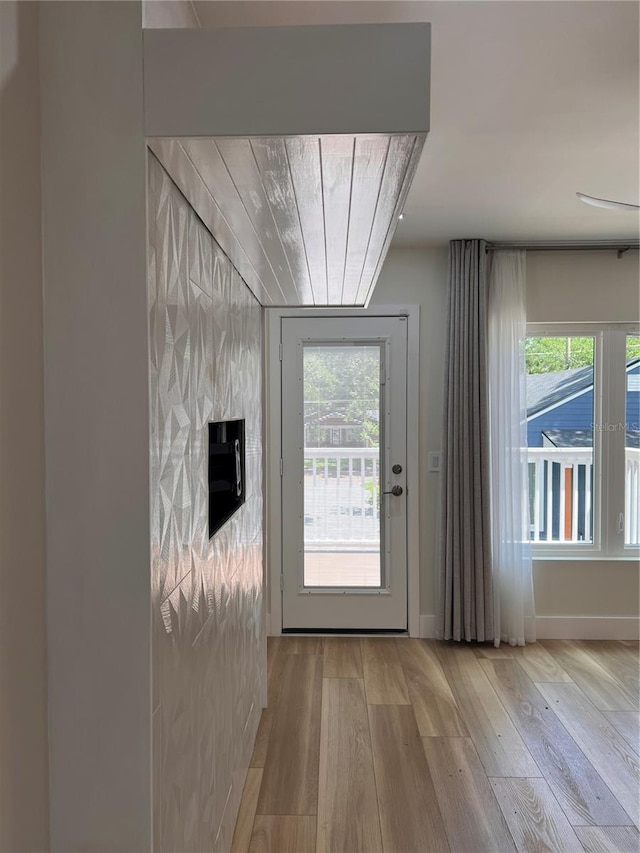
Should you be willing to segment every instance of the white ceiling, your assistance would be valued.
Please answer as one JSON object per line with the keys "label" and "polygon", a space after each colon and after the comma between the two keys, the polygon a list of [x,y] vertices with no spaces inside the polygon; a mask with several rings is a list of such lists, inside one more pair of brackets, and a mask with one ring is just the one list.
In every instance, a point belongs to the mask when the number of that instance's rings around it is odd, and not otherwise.
{"label": "white ceiling", "polygon": [[320,0],[251,1],[195,0],[194,5],[202,27],[429,21],[432,25],[431,128],[393,246],[441,244],[449,239],[479,237],[503,241],[638,239],[639,216],[589,207],[575,199],[575,192],[639,203],[639,3],[538,0],[407,2]]}

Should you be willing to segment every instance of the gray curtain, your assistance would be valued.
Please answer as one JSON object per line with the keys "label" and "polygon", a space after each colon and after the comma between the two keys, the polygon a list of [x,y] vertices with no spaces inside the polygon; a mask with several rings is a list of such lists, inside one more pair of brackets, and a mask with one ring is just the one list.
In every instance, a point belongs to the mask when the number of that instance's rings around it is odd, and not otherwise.
{"label": "gray curtain", "polygon": [[487,367],[487,308],[489,255],[485,252],[486,242],[477,240],[460,240],[450,242],[449,259],[448,329],[445,365],[445,390],[442,447],[439,564],[436,623],[436,637],[448,640],[493,640],[493,597],[490,549],[489,458]]}

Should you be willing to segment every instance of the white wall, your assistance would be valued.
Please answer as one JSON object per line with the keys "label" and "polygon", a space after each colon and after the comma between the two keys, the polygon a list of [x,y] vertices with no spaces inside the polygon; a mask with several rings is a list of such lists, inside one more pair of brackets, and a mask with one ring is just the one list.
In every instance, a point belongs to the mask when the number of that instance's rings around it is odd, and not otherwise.
{"label": "white wall", "polygon": [[151,735],[148,379],[145,204],[146,192],[143,117],[141,4],[137,2],[54,2],[40,6],[40,40],[44,281],[47,558],[52,849],[66,853],[100,851],[148,851],[151,846]]}
{"label": "white wall", "polygon": [[529,322],[628,322],[640,319],[640,253],[636,250],[625,252],[619,260],[616,252],[607,250],[586,252],[529,252],[527,258],[527,317]]}
{"label": "white wall", "polygon": [[388,253],[370,304],[417,304],[421,305],[420,330],[420,406],[419,412],[420,530],[420,593],[422,614],[432,614],[435,610],[435,567],[440,479],[438,474],[427,472],[427,451],[440,449],[441,440],[446,317],[448,248],[392,250]]}
{"label": "white wall", "polygon": [[[439,475],[427,472],[427,450],[439,449],[441,440],[446,316],[447,272],[447,248],[426,249],[391,249],[385,262],[372,302],[380,304],[419,303],[421,307],[420,475],[421,479],[421,614],[430,615],[435,611],[434,587],[437,547]],[[618,261],[615,252],[529,252],[527,260],[527,310],[530,321],[629,321],[640,318],[638,282],[638,252],[628,252]],[[637,563],[630,561],[535,561],[534,582],[538,617],[552,617],[544,626],[552,631],[555,617],[625,617],[638,615],[639,592]]]}
{"label": "white wall", "polygon": [[38,3],[2,2],[0,6],[0,746],[0,850],[12,853],[20,851],[42,851],[48,849],[48,794],[45,595],[45,550],[42,298],[40,219],[40,134],[38,57]]}

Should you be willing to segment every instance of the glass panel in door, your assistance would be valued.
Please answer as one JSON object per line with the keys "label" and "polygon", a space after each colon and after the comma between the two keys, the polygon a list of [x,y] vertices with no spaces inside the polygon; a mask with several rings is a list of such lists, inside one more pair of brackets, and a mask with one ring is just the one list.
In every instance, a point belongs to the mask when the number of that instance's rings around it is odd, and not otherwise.
{"label": "glass panel in door", "polygon": [[406,470],[407,322],[404,316],[317,317],[283,318],[281,328],[282,421],[282,527],[282,627],[284,631],[334,630],[406,630],[407,620],[407,491]]}
{"label": "glass panel in door", "polygon": [[376,588],[382,586],[383,576],[381,553],[380,492],[382,410],[383,345],[376,343],[362,343],[346,346],[340,343],[305,343],[303,351],[304,453],[304,587],[325,587]]}

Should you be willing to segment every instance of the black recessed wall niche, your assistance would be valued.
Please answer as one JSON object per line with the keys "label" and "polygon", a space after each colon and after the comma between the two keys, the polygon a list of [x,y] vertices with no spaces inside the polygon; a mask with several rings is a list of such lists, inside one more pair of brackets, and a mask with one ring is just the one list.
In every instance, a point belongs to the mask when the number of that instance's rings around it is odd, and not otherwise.
{"label": "black recessed wall niche", "polygon": [[245,420],[227,421],[209,423],[208,481],[209,485],[209,537],[211,538],[245,501]]}

